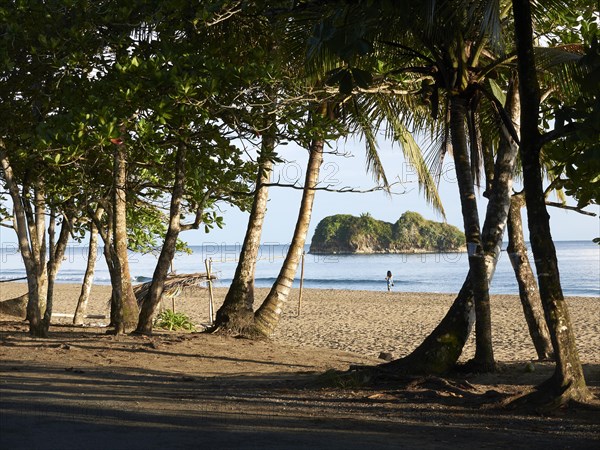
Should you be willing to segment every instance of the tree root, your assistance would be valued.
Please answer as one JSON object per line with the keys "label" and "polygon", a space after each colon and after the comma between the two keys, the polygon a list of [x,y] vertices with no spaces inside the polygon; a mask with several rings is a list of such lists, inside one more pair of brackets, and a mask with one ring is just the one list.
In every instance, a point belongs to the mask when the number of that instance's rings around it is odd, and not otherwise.
{"label": "tree root", "polygon": [[600,399],[596,398],[586,387],[576,387],[572,385],[564,386],[558,386],[555,377],[551,377],[530,392],[512,399],[508,402],[507,407],[513,409],[517,409],[544,415],[552,415],[566,409],[590,408],[600,410]]}
{"label": "tree root", "polygon": [[461,365],[457,365],[456,369],[463,373],[492,373],[497,372],[498,366],[495,362],[491,363],[487,363],[479,361],[475,359],[472,359]]}

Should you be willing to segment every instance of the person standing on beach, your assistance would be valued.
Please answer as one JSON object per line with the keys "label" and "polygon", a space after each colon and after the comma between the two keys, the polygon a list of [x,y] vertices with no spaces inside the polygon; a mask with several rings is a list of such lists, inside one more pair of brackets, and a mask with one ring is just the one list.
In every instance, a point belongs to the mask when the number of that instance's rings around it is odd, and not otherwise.
{"label": "person standing on beach", "polygon": [[392,272],[388,270],[387,273],[386,279],[387,283],[387,288],[388,292],[391,291],[391,287],[394,286]]}

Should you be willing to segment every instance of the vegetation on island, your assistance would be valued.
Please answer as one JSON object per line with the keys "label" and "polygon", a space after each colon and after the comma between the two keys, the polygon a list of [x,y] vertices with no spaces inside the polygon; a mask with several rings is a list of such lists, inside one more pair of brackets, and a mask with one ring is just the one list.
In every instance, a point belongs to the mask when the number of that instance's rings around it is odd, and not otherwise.
{"label": "vegetation on island", "polygon": [[391,223],[375,219],[368,213],[358,217],[346,214],[335,215],[326,217],[320,221],[316,228],[309,251],[316,254],[345,253],[396,253],[441,252],[458,251],[464,249],[465,235],[456,227],[445,223],[428,220],[416,212],[406,211],[395,223]]}

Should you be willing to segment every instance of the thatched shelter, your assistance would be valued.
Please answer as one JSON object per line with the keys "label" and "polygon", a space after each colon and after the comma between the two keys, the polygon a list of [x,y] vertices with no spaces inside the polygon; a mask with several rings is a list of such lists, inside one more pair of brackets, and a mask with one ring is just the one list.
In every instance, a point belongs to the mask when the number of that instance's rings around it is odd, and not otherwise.
{"label": "thatched shelter", "polygon": [[[163,293],[163,298],[173,299],[179,296],[184,290],[205,289],[208,282],[209,278],[207,273],[195,273],[191,274],[169,274],[165,283]],[[142,305],[148,295],[151,284],[151,281],[134,286],[134,292],[139,305]],[[212,274],[210,276],[210,281],[217,279],[216,275]]]}

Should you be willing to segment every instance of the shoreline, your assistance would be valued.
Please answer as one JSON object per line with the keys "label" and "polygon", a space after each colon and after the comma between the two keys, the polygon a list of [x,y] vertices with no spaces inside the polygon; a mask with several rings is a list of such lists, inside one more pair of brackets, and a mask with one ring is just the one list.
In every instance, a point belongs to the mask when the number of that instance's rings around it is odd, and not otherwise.
{"label": "shoreline", "polygon": [[[304,289],[299,315],[298,310],[299,290],[294,288],[291,292],[279,325],[272,338],[274,342],[286,345],[341,350],[375,358],[382,352],[391,352],[395,359],[406,355],[416,348],[446,314],[456,295],[449,294],[319,289]],[[537,360],[536,353],[529,336],[518,295],[491,295],[493,344],[496,359],[503,362]],[[581,360],[585,363],[600,363],[600,321],[596,319],[599,303],[596,297],[568,297],[567,302],[576,337]],[[202,324],[209,324],[209,306],[208,289],[186,289],[175,301],[175,311],[185,313],[201,331]],[[53,324],[69,324],[79,296],[80,284],[56,284],[53,313],[65,316],[53,316]],[[96,285],[92,289],[87,314],[94,316],[108,315],[111,285]],[[0,283],[0,301],[16,297],[26,292],[26,283]],[[475,354],[474,334],[471,333],[460,360],[467,360]],[[220,307],[228,289],[223,287],[214,288],[214,312]],[[259,307],[269,288],[255,288],[255,308]],[[88,319],[88,326],[102,325],[102,320]],[[172,301],[166,300],[163,305],[167,310],[172,308]]]}
{"label": "shoreline", "polygon": [[[347,291],[354,292],[362,292],[370,294],[379,293],[386,293],[385,280],[381,281],[381,288],[376,290],[347,287],[342,289],[333,287],[332,288],[322,287],[307,287],[306,279],[303,288],[303,292],[312,291],[326,291],[343,292]],[[409,295],[425,295],[456,296],[458,292],[412,291],[396,291],[391,292]],[[13,280],[0,280],[0,302],[9,298],[2,294],[2,287],[13,284],[23,286],[27,284],[26,277]],[[597,296],[586,294],[564,294],[565,299],[588,299],[600,301],[600,292]],[[72,281],[63,281],[57,280],[54,286],[81,286],[81,283],[77,283]],[[498,293],[490,292],[490,296],[512,297],[519,299],[519,293]],[[220,284],[218,278],[212,289],[229,289],[229,278],[226,284]],[[109,287],[112,285],[108,282],[100,283],[96,282],[92,286],[105,287]],[[139,281],[131,279],[134,286],[143,284],[151,280]],[[270,289],[270,283],[269,287],[261,286],[255,286],[256,290]],[[208,288],[203,286],[196,289],[203,290]],[[299,287],[293,287],[292,291],[298,291]],[[397,289],[402,287],[397,285]]]}
{"label": "shoreline", "polygon": [[463,247],[453,250],[446,249],[430,250],[423,249],[403,250],[361,251],[352,251],[322,252],[309,250],[306,254],[313,255],[326,256],[349,255],[409,255],[432,254],[446,254],[467,253],[467,247]]}

